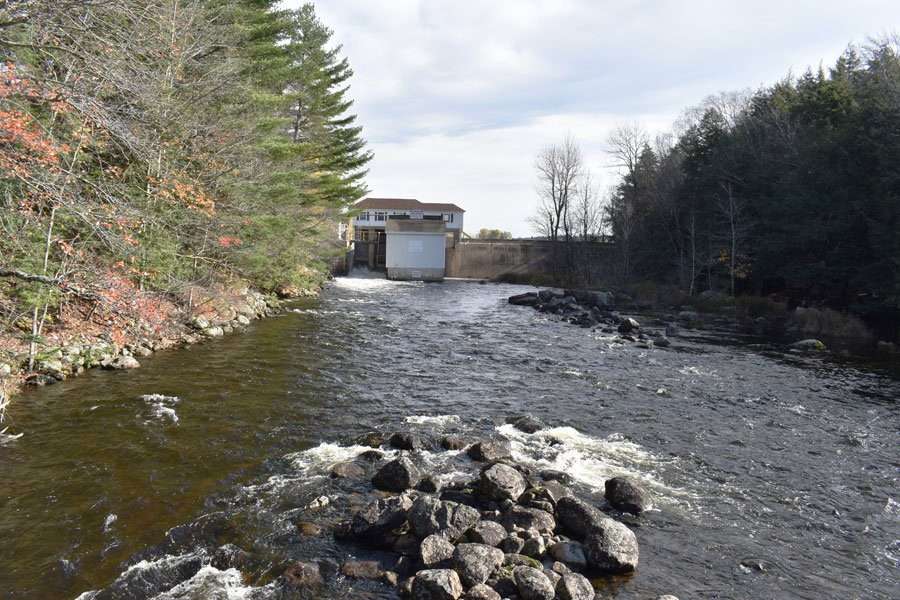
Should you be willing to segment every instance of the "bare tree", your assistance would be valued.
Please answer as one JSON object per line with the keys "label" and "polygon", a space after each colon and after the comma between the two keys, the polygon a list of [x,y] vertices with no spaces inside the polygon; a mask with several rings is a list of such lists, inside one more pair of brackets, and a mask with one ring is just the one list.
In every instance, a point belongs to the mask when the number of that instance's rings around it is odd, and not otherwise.
{"label": "bare tree", "polygon": [[602,225],[602,213],[597,189],[590,171],[585,171],[577,183],[575,198],[571,212],[572,228],[583,241],[590,241],[598,236]]}
{"label": "bare tree", "polygon": [[636,205],[639,195],[643,192],[638,171],[642,154],[649,146],[649,136],[644,128],[638,123],[625,124],[615,128],[608,138],[609,152],[616,161],[615,165],[623,171],[623,184],[611,198],[607,210],[622,257],[623,277],[627,280],[630,273],[631,249],[631,237],[636,225],[637,209]]}
{"label": "bare tree", "polygon": [[544,233],[553,241],[558,241],[561,228],[567,241],[572,237],[571,222],[569,217],[570,203],[576,192],[577,182],[582,170],[582,152],[575,139],[568,135],[562,144],[548,146],[541,151],[537,159],[539,205],[537,213],[532,219],[532,226],[540,233]]}

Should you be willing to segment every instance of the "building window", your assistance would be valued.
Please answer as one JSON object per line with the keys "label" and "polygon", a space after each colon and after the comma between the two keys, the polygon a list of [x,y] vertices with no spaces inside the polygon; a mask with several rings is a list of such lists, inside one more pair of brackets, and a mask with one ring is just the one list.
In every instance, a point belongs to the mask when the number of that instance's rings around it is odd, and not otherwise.
{"label": "building window", "polygon": [[386,212],[375,212],[375,221],[385,221],[387,217],[387,216]]}
{"label": "building window", "polygon": [[368,221],[369,219],[369,213],[367,212],[363,212],[357,217],[357,221]]}
{"label": "building window", "polygon": [[454,213],[446,213],[448,214],[443,214],[443,220],[446,222],[453,223],[454,221]]}

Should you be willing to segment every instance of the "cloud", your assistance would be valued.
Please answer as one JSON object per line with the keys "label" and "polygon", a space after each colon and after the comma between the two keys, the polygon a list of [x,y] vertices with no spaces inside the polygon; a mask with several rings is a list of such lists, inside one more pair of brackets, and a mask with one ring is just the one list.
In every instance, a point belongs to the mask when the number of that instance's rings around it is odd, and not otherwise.
{"label": "cloud", "polygon": [[653,130],[665,130],[682,110],[719,91],[757,87],[835,58],[850,41],[864,42],[867,35],[883,33],[886,23],[900,23],[900,2],[858,0],[851,10],[845,2],[822,0],[776,1],[520,0],[366,0],[323,0],[316,5],[320,17],[333,29],[355,71],[351,92],[375,158],[368,181],[374,195],[416,197],[424,201],[454,201],[467,209],[466,230],[497,226],[520,235],[529,233],[525,221],[535,205],[533,161],[538,149],[571,133],[582,143],[588,163],[607,184],[612,182],[604,152],[608,131],[618,123],[639,120]]}

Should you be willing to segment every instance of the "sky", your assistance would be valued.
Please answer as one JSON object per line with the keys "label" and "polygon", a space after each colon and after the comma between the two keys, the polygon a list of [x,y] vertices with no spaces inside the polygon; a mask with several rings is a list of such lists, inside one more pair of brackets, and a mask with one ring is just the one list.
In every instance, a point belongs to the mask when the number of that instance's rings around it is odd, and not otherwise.
{"label": "sky", "polygon": [[639,122],[652,133],[668,132],[684,110],[719,92],[757,89],[793,73],[832,63],[850,42],[865,43],[868,38],[900,30],[900,1],[894,0],[742,0],[657,0],[320,0],[315,4],[321,20],[332,29],[354,71],[350,94],[373,156],[367,181],[371,196],[414,198],[424,202],[454,203],[465,208],[465,231],[474,235],[482,227],[505,229],[517,236],[534,235],[527,222],[537,206],[535,159],[541,149],[572,135],[581,145],[586,163],[602,191],[615,184],[617,173],[605,142],[615,125]]}

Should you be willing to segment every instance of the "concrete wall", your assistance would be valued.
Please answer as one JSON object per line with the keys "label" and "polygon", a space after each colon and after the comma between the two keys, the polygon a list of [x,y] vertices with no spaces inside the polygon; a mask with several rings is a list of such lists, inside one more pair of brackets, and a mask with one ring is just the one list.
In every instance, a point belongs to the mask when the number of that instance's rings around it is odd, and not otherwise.
{"label": "concrete wall", "polygon": [[539,240],[468,240],[447,247],[446,276],[451,277],[490,279],[505,278],[511,280],[553,280],[562,282],[567,277],[587,282],[611,280],[614,261],[611,245],[598,242],[575,242],[567,247],[564,243]]}
{"label": "concrete wall", "polygon": [[446,229],[440,221],[413,221],[389,221],[387,228],[387,243],[386,266],[388,279],[409,279],[438,280],[443,279],[445,272]]}

